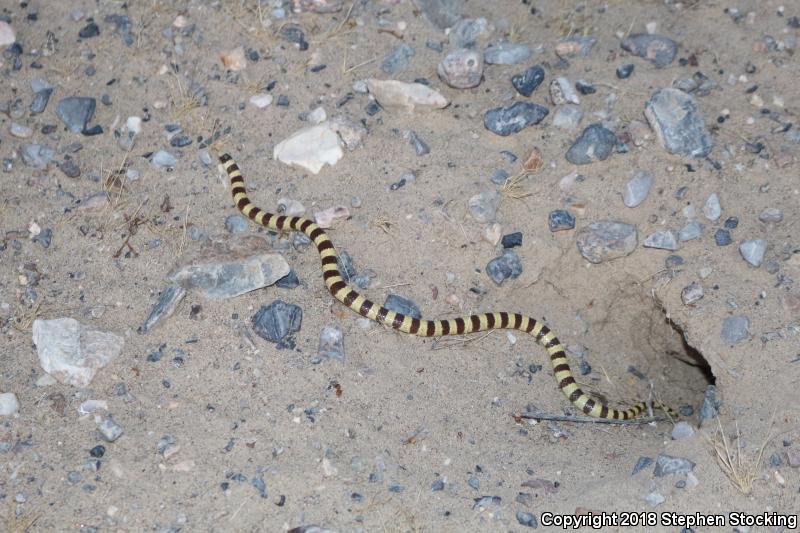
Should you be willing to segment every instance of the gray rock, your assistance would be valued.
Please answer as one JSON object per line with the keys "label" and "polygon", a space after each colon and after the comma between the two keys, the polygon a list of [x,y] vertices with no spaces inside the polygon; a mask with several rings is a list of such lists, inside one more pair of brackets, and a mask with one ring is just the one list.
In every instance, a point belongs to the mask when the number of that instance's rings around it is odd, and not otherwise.
{"label": "gray rock", "polygon": [[475,46],[480,38],[485,37],[489,35],[488,26],[488,21],[484,18],[476,19],[461,19],[452,27],[448,35],[449,43],[453,49],[462,48],[471,48]]}
{"label": "gray rock", "polygon": [[700,158],[705,157],[709,154],[713,145],[713,141],[705,126],[694,97],[677,89],[669,88],[664,88],[655,92],[645,106],[645,114],[661,145],[670,153],[690,157]]}
{"label": "gray rock", "polygon": [[169,279],[185,288],[198,290],[203,296],[212,299],[229,298],[271,285],[288,274],[290,270],[289,266],[281,255],[273,252],[265,240],[257,235],[235,238],[229,238],[224,241],[207,240],[201,242],[199,249],[187,252],[179,260],[177,265],[168,275]]}
{"label": "gray rock", "polygon": [[645,468],[646,468],[654,462],[652,458],[644,456],[642,456],[637,459],[637,461],[632,471],[631,476],[633,476]]}
{"label": "gray rock", "polygon": [[33,132],[31,128],[22,125],[15,122],[12,122],[9,128],[9,133],[13,136],[19,138],[28,138],[32,136]]}
{"label": "gray rock", "polygon": [[715,192],[709,195],[704,204],[703,209],[704,216],[709,220],[714,221],[718,220],[720,218],[722,209],[718,195]]}
{"label": "gray rock", "polygon": [[448,85],[457,89],[464,89],[476,87],[480,84],[483,76],[484,62],[482,54],[480,51],[465,48],[460,48],[448,54],[438,65],[437,72],[440,78]]}
{"label": "gray rock", "polygon": [[673,62],[677,54],[677,43],[671,39],[661,35],[642,33],[632,34],[622,41],[621,45],[623,49],[639,57],[649,60],[652,64],[658,68],[665,67]]}
{"label": "gray rock", "polygon": [[12,416],[18,413],[20,406],[17,396],[13,393],[7,392],[5,393],[0,393],[0,417],[7,417]]}
{"label": "gray rock", "polygon": [[357,276],[357,270],[351,257],[347,251],[341,250],[337,257],[337,267],[341,275],[346,283],[351,283],[352,279]]}
{"label": "gray rock", "polygon": [[726,318],[723,322],[721,333],[722,340],[729,344],[736,344],[745,340],[750,336],[749,328],[750,322],[748,317],[744,315],[734,315]]}
{"label": "gray rock", "polygon": [[646,198],[653,184],[653,178],[651,173],[645,170],[639,170],[634,173],[633,178],[627,182],[623,191],[623,202],[627,207],[632,208],[641,204]]}
{"label": "gray rock", "polygon": [[575,105],[570,104],[566,104],[557,107],[554,113],[552,122],[553,126],[570,130],[575,129],[579,126],[584,114],[581,108]]}
{"label": "gray rock", "polygon": [[97,427],[99,433],[104,440],[108,442],[115,442],[123,433],[123,428],[112,419],[110,418],[105,418]]}
{"label": "gray rock", "polygon": [[65,156],[65,159],[61,162],[57,163],[58,168],[68,177],[75,179],[81,175],[81,170],[79,166],[75,163],[74,159],[69,156]]}
{"label": "gray rock", "polygon": [[675,457],[664,454],[659,454],[654,471],[654,477],[663,477],[667,475],[678,474],[686,474],[692,471],[695,465],[695,463],[685,458]]}
{"label": "gray rock", "polygon": [[414,48],[404,43],[402,43],[394,48],[384,59],[381,65],[381,70],[387,74],[392,75],[406,69],[409,65],[411,59],[415,54]]}
{"label": "gray rock", "polygon": [[673,251],[678,250],[678,241],[675,233],[671,230],[663,230],[651,234],[643,241],[643,247],[662,249]]}
{"label": "gray rock", "polygon": [[486,274],[493,280],[495,284],[500,285],[506,280],[510,278],[514,279],[520,276],[523,271],[522,264],[517,254],[511,250],[505,250],[502,255],[491,260],[486,267]]}
{"label": "gray rock", "polygon": [[415,0],[415,5],[423,14],[430,23],[440,30],[444,30],[455,25],[459,21],[461,9],[463,3],[459,0]]}
{"label": "gray rock", "polygon": [[701,423],[706,420],[710,420],[714,418],[718,415],[719,409],[723,402],[716,400],[716,387],[709,384],[704,394],[704,399],[700,411],[700,419]]}
{"label": "gray rock", "polygon": [[300,281],[295,271],[294,270],[290,270],[289,274],[278,280],[274,285],[279,288],[290,289],[294,289],[300,285]]}
{"label": "gray rock", "polygon": [[679,232],[678,236],[680,241],[683,242],[695,239],[699,237],[704,229],[704,225],[697,221],[691,221],[684,226]]}
{"label": "gray rock", "polygon": [[615,134],[598,123],[586,127],[579,138],[575,141],[567,152],[565,156],[568,161],[577,165],[583,165],[607,159],[611,154],[618,143],[618,140]]}
{"label": "gray rock", "polygon": [[430,147],[412,130],[407,130],[405,133],[411,144],[414,149],[417,156],[421,156],[430,153]]}
{"label": "gray rock", "polygon": [[396,294],[389,294],[385,300],[383,307],[401,314],[415,318],[420,319],[422,315],[420,310],[416,303],[411,300],[407,299]]}
{"label": "gray rock", "polygon": [[590,36],[571,36],[558,42],[555,47],[555,51],[558,56],[564,58],[569,58],[579,56],[584,57],[588,57],[597,42],[597,38]]}
{"label": "gray rock", "polygon": [[529,512],[517,511],[516,518],[519,524],[529,527],[534,528],[538,528],[538,521],[535,515]]}
{"label": "gray rock", "polygon": [[592,263],[599,263],[630,255],[635,249],[638,243],[638,234],[635,226],[622,222],[610,220],[602,220],[590,224],[579,231],[577,235],[576,244],[582,256]]}
{"label": "gray rock", "polygon": [[755,239],[753,240],[745,240],[740,244],[739,249],[741,255],[751,266],[758,267],[762,264],[767,246],[767,241],[763,239]]}
{"label": "gray rock", "polygon": [[543,120],[549,112],[547,108],[533,103],[520,101],[506,107],[499,107],[488,110],[485,114],[484,119],[484,127],[497,135],[506,136],[516,133],[529,126],[537,124]]}
{"label": "gray rock", "polygon": [[553,232],[573,229],[575,226],[576,218],[567,211],[559,209],[550,212],[548,216],[548,226],[550,231]]}
{"label": "gray rock", "polygon": [[164,288],[155,304],[146,318],[138,330],[141,334],[150,330],[161,321],[166,319],[173,315],[178,306],[185,296],[186,292],[184,288],[177,284],[173,284]]}
{"label": "gray rock", "polygon": [[557,106],[567,104],[580,104],[580,99],[575,89],[570,81],[566,77],[560,76],[552,80],[549,89],[552,103]]}
{"label": "gray rock", "polygon": [[684,305],[692,305],[698,301],[703,298],[704,294],[703,288],[698,282],[693,282],[683,288],[681,292],[681,299]]}
{"label": "gray rock", "polygon": [[512,84],[517,91],[523,96],[530,97],[534,90],[544,81],[545,75],[545,71],[540,65],[536,65],[527,69],[522,73],[514,75],[511,79]]}
{"label": "gray rock", "polygon": [[678,421],[673,427],[671,434],[672,438],[676,440],[687,438],[692,436],[695,432],[694,428],[689,424],[685,421]]}
{"label": "gray rock", "polygon": [[267,341],[278,343],[279,348],[293,345],[290,335],[300,330],[303,316],[302,309],[298,306],[286,303],[280,300],[275,300],[269,305],[262,305],[258,311],[252,316],[251,321],[254,332]]}
{"label": "gray rock", "polygon": [[726,246],[732,244],[732,238],[729,230],[720,228],[715,232],[714,238],[717,246]]}
{"label": "gray rock", "polygon": [[170,153],[164,150],[160,150],[153,154],[151,161],[153,164],[159,167],[174,167],[178,161],[176,157]]}
{"label": "gray rock", "polygon": [[760,213],[758,218],[761,222],[770,223],[780,223],[783,219],[783,213],[780,209],[776,208],[767,208]]}
{"label": "gray rock", "polygon": [[656,507],[666,501],[666,498],[661,494],[657,492],[651,492],[645,497],[645,501],[652,507]]}
{"label": "gray rock", "polygon": [[233,214],[226,216],[224,224],[227,231],[232,234],[243,233],[248,232],[250,225],[248,219],[239,214]]}
{"label": "gray rock", "polygon": [[41,169],[45,168],[52,160],[55,155],[55,151],[49,147],[35,143],[23,145],[20,152],[23,163],[27,166]]}
{"label": "gray rock", "polygon": [[318,352],[319,357],[330,359],[335,359],[344,362],[345,358],[344,343],[344,336],[342,330],[334,326],[327,326],[321,329]]}
{"label": "gray rock", "polygon": [[492,174],[490,178],[491,182],[497,185],[504,185],[510,176],[508,172],[503,169],[495,169]]}
{"label": "gray rock", "polygon": [[526,60],[532,56],[532,50],[528,45],[522,44],[516,44],[504,41],[488,46],[484,52],[484,59],[487,64],[511,65],[519,63]]}
{"label": "gray rock", "polygon": [[68,128],[71,132],[78,133],[83,132],[92,118],[96,107],[96,100],[93,98],[72,96],[60,100],[56,109],[56,114]]}
{"label": "gray rock", "polygon": [[53,91],[53,86],[43,79],[37,78],[31,79],[31,87],[34,97],[30,106],[30,113],[33,115],[41,113],[45,110]]}
{"label": "gray rock", "polygon": [[494,221],[496,216],[496,212],[500,201],[500,197],[497,191],[493,189],[488,189],[470,198],[468,202],[468,208],[471,215],[475,220],[482,223],[486,223]]}

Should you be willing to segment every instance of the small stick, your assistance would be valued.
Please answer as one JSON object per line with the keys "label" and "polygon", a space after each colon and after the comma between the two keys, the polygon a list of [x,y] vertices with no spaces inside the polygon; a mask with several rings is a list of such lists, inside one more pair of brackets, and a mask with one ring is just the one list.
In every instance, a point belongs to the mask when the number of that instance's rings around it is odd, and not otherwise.
{"label": "small stick", "polygon": [[625,420],[597,418],[585,416],[560,415],[538,412],[534,413],[524,413],[511,415],[515,418],[557,421],[584,423],[619,424],[620,425],[636,425],[647,424],[651,422],[667,421],[667,417],[660,417],[641,418]]}

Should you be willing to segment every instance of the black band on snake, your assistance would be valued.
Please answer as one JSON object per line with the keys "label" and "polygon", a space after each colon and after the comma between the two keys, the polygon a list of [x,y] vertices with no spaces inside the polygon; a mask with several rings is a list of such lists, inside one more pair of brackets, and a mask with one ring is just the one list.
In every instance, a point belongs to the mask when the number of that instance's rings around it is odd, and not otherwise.
{"label": "black band on snake", "polygon": [[[300,217],[291,217],[268,213],[253,204],[247,195],[244,180],[239,168],[230,155],[224,154],[219,158],[230,179],[234,203],[240,212],[255,222],[269,229],[280,231],[301,231],[310,238],[317,248],[321,259],[323,280],[330,293],[339,301],[360,315],[405,333],[426,337],[467,334],[494,329],[514,329],[530,334],[548,351],[558,387],[574,406],[587,415],[598,418],[627,420],[636,417],[647,408],[647,402],[640,402],[626,410],[614,409],[588,396],[577,384],[570,367],[563,346],[552,331],[540,321],[519,313],[498,312],[484,313],[449,319],[432,320],[418,319],[390,310],[367,299],[345,282],[337,266],[337,253],[333,244],[323,229],[311,220]],[[651,406],[663,410],[671,416],[677,416],[674,411],[662,403],[654,401]]]}

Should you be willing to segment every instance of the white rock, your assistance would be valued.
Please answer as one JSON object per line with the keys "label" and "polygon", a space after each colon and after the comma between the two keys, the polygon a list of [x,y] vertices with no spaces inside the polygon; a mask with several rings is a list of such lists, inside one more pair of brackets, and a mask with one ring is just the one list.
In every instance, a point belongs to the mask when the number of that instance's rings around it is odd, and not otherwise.
{"label": "white rock", "polygon": [[57,381],[50,374],[44,373],[41,377],[37,379],[35,383],[37,387],[45,387],[53,385],[57,383]]}
{"label": "white rock", "polygon": [[126,126],[128,131],[132,132],[134,135],[138,135],[141,131],[142,118],[135,116],[129,116],[126,121]]}
{"label": "white rock", "polygon": [[580,100],[578,95],[571,82],[566,77],[557,77],[550,83],[550,91],[551,99],[554,105],[573,104],[580,104]]}
{"label": "white rock", "polygon": [[418,108],[425,109],[439,109],[445,107],[450,103],[443,95],[427,86],[419,83],[407,83],[394,80],[367,79],[366,83],[369,91],[381,106],[388,110],[404,110],[410,112]]}
{"label": "white rock", "polygon": [[308,114],[307,118],[310,123],[315,125],[324,122],[327,118],[327,114],[325,110],[321,105],[309,113]]}
{"label": "white rock", "polygon": [[274,158],[286,164],[299,166],[317,175],[325,164],[334,165],[343,157],[343,151],[340,145],[339,137],[326,121],[325,123],[301,129],[275,146],[273,154]]}
{"label": "white rock", "polygon": [[316,212],[314,215],[315,222],[322,228],[330,228],[333,224],[333,222],[339,219],[347,219],[350,215],[349,209],[344,206],[335,206],[320,212]]}
{"label": "white rock", "polygon": [[712,193],[707,199],[705,203],[703,208],[703,212],[706,218],[713,221],[717,220],[721,215],[721,208],[720,201],[716,193]]}
{"label": "white rock", "polygon": [[14,393],[2,393],[0,396],[0,416],[11,416],[17,413],[19,409],[19,403],[17,398]]}
{"label": "white rock", "polygon": [[264,108],[270,105],[273,100],[273,95],[265,93],[260,93],[254,95],[250,97],[249,102],[255,106],[259,108]]}
{"label": "white rock", "polygon": [[16,42],[16,38],[15,33],[13,29],[7,22],[0,20],[0,47],[9,46]]}
{"label": "white rock", "polygon": [[502,226],[496,222],[492,222],[487,225],[484,229],[483,234],[484,239],[488,242],[493,246],[495,246],[499,243],[502,236]]}
{"label": "white rock", "polygon": [[232,71],[239,71],[244,69],[247,65],[244,48],[240,46],[232,50],[224,52],[220,54],[220,59],[226,68]]}
{"label": "white rock", "polygon": [[305,207],[301,202],[285,197],[281,197],[278,201],[277,205],[279,214],[287,216],[302,216],[305,212]]}
{"label": "white rock", "polygon": [[33,326],[33,341],[36,346],[40,363],[43,369],[61,383],[82,388],[88,386],[98,371],[116,358],[122,350],[124,338],[115,334],[88,328],[71,318],[60,318],[51,320],[35,319]]}
{"label": "white rock", "polygon": [[90,399],[81,403],[78,408],[79,414],[90,414],[103,411],[108,411],[108,405],[107,401],[103,400]]}

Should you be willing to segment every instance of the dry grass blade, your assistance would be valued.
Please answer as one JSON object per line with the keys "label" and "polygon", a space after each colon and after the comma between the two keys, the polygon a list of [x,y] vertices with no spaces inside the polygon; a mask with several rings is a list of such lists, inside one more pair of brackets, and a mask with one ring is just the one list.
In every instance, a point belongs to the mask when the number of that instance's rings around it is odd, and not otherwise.
{"label": "dry grass blade", "polygon": [[738,421],[736,423],[736,447],[734,451],[722,427],[721,422],[717,419],[719,428],[712,437],[707,438],[713,449],[718,464],[733,485],[741,492],[747,496],[751,493],[755,482],[758,478],[761,463],[766,445],[771,439],[771,435],[767,436],[757,453],[753,455],[747,455],[742,448]]}
{"label": "dry grass blade", "polygon": [[507,178],[501,190],[502,194],[510,198],[517,199],[521,199],[532,195],[533,193],[527,190],[522,186],[522,182],[530,173],[527,171],[523,171],[513,176]]}

